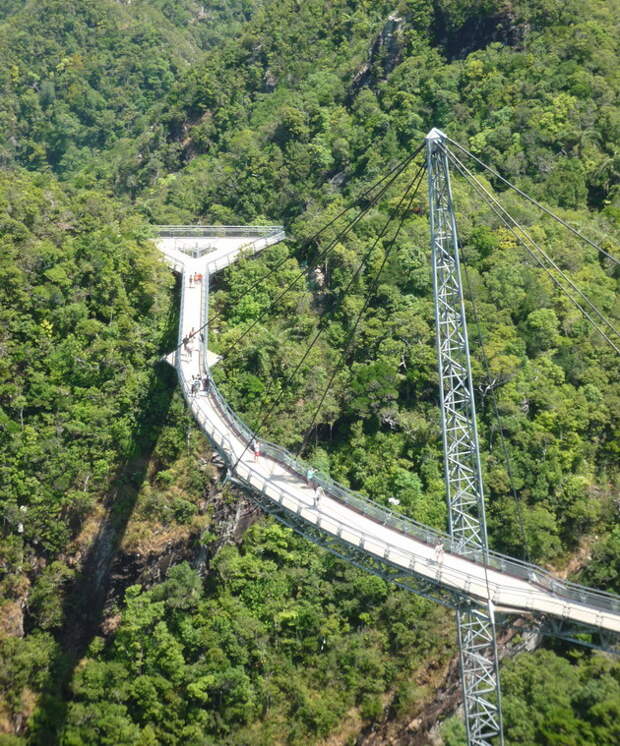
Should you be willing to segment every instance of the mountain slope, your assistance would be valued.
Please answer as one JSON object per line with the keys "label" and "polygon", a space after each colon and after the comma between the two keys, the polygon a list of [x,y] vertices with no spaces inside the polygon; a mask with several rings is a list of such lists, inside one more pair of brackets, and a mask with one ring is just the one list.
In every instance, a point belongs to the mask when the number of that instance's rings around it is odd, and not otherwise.
{"label": "mountain slope", "polygon": [[135,137],[148,127],[144,114],[168,92],[176,79],[202,56],[202,49],[233,33],[246,14],[251,14],[251,6],[224,6],[205,12],[203,6],[190,0],[172,3],[159,0],[120,3],[113,0],[43,0],[29,1],[6,7],[4,22],[0,27],[0,72],[2,145],[0,157],[6,163],[15,159],[33,169],[48,166],[64,175],[91,161],[92,156],[123,136]]}
{"label": "mountain slope", "polygon": [[[238,543],[227,540],[258,516],[220,481],[208,445],[187,417],[173,382],[152,365],[174,336],[176,302],[168,273],[158,265],[146,222],[286,222],[291,241],[218,277],[210,300],[219,314],[210,342],[225,357],[217,372],[229,401],[256,427],[281,394],[261,433],[304,453],[315,466],[382,502],[397,495],[402,511],[436,526],[445,524],[425,196],[418,196],[375,288],[373,279],[391,245],[380,229],[416,171],[411,167],[350,234],[341,238],[342,217],[320,239],[306,240],[415,147],[436,124],[537,196],[618,254],[618,2],[484,1],[324,2],[222,2],[29,0],[4,6],[0,51],[2,181],[0,377],[2,628],[0,733],[7,743],[271,743],[372,742],[374,725],[396,718],[403,742],[430,739],[414,725],[439,688],[455,650],[452,615],[344,564],[263,518]],[[595,543],[587,578],[618,591],[617,493],[620,382],[616,357],[475,196],[455,176],[454,185],[464,259],[492,544],[559,568],[575,550]],[[612,714],[619,666],[549,645],[540,655],[523,655],[505,668],[507,744],[564,742],[617,743]],[[618,324],[618,269],[527,206],[502,195],[564,270]],[[305,272],[332,240],[336,245],[318,273]],[[491,396],[496,398],[510,463],[507,469]],[[443,736],[446,745],[464,742],[453,722]],[[272,307],[271,302],[301,272],[299,284]],[[317,413],[323,389],[335,369],[334,384]],[[321,338],[296,370],[316,331]],[[172,557],[192,560],[165,570]],[[249,298],[243,292],[269,272]],[[368,267],[359,262],[376,241]],[[551,691],[551,704],[530,692]],[[355,324],[370,290],[369,308]]]}

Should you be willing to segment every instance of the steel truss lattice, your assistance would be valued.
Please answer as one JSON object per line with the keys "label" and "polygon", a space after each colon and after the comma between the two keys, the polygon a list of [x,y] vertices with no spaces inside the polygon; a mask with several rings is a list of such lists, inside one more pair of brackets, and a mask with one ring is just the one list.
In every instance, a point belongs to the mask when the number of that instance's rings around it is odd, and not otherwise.
{"label": "steel truss lattice", "polygon": [[[469,348],[459,258],[458,242],[444,134],[434,128],[426,137],[431,233],[431,245],[441,412],[448,510],[449,530],[463,553],[487,552],[487,540],[484,501]],[[457,608],[457,623],[466,731],[470,746],[489,746],[503,743],[500,688],[494,616],[492,606],[467,600]]]}
{"label": "steel truss lattice", "polygon": [[535,631],[542,635],[555,638],[595,650],[600,650],[620,657],[620,639],[617,633],[606,630],[599,626],[594,626],[560,618],[542,615],[529,614],[523,614],[516,622],[511,617],[501,621],[501,626],[514,629]]}

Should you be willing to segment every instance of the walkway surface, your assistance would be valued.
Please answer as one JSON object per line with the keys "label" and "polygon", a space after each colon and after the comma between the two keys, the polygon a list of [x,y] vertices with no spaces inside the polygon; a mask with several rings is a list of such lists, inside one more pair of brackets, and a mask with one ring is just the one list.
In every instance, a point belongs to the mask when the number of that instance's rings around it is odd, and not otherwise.
{"label": "walkway surface", "polygon": [[[315,489],[307,484],[303,474],[284,459],[261,454],[256,458],[252,450],[248,431],[224,401],[211,381],[208,391],[192,392],[192,380],[205,374],[200,338],[197,333],[175,358],[180,383],[189,406],[203,430],[226,459],[233,476],[239,481],[296,514],[307,523],[375,557],[385,560],[413,574],[483,601],[491,600],[491,608],[506,613],[532,612],[581,623],[620,633],[620,598],[555,579],[540,568],[494,554],[489,560],[493,567],[479,563],[450,550],[450,537],[441,539],[448,552],[438,549],[437,533],[423,528],[411,522],[412,530],[401,527],[406,520],[386,510],[379,517],[377,508],[368,501],[368,510],[359,507],[366,499],[350,495],[358,503],[353,507],[341,498],[346,489],[326,486],[326,492],[315,505]],[[160,239],[159,245],[168,264],[183,275],[183,283],[179,341],[203,325],[209,275],[234,262],[241,252],[254,253],[283,239],[284,234],[274,232],[271,236],[261,237],[250,245],[225,246],[199,258],[192,258]],[[207,367],[218,359],[210,354],[206,357]],[[203,277],[202,282],[189,281],[197,273]]]}

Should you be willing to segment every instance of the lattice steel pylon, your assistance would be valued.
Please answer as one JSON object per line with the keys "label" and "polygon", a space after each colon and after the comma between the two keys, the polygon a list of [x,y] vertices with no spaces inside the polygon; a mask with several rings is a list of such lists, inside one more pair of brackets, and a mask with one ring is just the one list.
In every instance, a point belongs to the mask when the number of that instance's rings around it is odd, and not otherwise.
{"label": "lattice steel pylon", "polygon": [[[432,265],[445,474],[447,495],[449,530],[460,552],[486,556],[487,540],[483,490],[469,348],[460,268],[458,242],[444,132],[433,128],[426,137]],[[482,604],[473,600],[462,604],[457,611],[457,624],[463,694],[465,724],[469,746],[496,746],[503,743],[500,688],[494,616],[492,603]]]}

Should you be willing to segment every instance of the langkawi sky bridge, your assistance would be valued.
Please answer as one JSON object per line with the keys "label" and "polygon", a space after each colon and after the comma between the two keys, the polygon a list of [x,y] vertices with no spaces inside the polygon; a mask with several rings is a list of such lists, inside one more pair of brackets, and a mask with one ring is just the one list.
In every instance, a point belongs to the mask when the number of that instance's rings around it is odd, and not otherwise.
{"label": "langkawi sky bridge", "polygon": [[[360,211],[328,246],[274,299],[271,305],[316,267],[419,156],[424,159],[376,241],[363,258],[351,281],[357,276],[394,219],[400,221],[385,250],[384,261],[369,287],[367,299],[351,331],[349,346],[405,218],[427,172],[428,184],[431,248],[445,478],[448,506],[448,530],[445,534],[388,509],[316,472],[309,481],[307,463],[261,437],[261,430],[273,406],[258,426],[250,429],[232,410],[211,378],[211,368],[220,358],[208,349],[209,326],[218,314],[209,315],[209,277],[241,257],[247,257],[287,238],[282,227],[159,226],[157,243],[168,264],[182,276],[178,347],[166,358],[174,365],[188,406],[226,465],[229,478],[245,490],[262,509],[307,538],[360,567],[456,610],[466,731],[470,746],[503,744],[496,627],[517,616],[525,619],[544,633],[615,652],[620,650],[620,597],[562,580],[534,564],[491,551],[488,546],[473,385],[449,166],[453,166],[491,208],[499,220],[581,312],[605,342],[619,352],[620,333],[533,238],[504,208],[495,195],[461,160],[466,155],[605,256],[607,262],[619,261],[542,204],[537,203],[439,130],[433,128],[421,146],[362,195]],[[337,370],[337,365],[312,420],[313,425]],[[316,242],[320,233],[349,211],[345,210],[310,239]],[[249,295],[264,277],[244,291]],[[258,323],[260,317],[246,328],[244,336]],[[206,379],[206,389],[196,383],[197,378]],[[303,359],[318,339],[319,329]]]}

